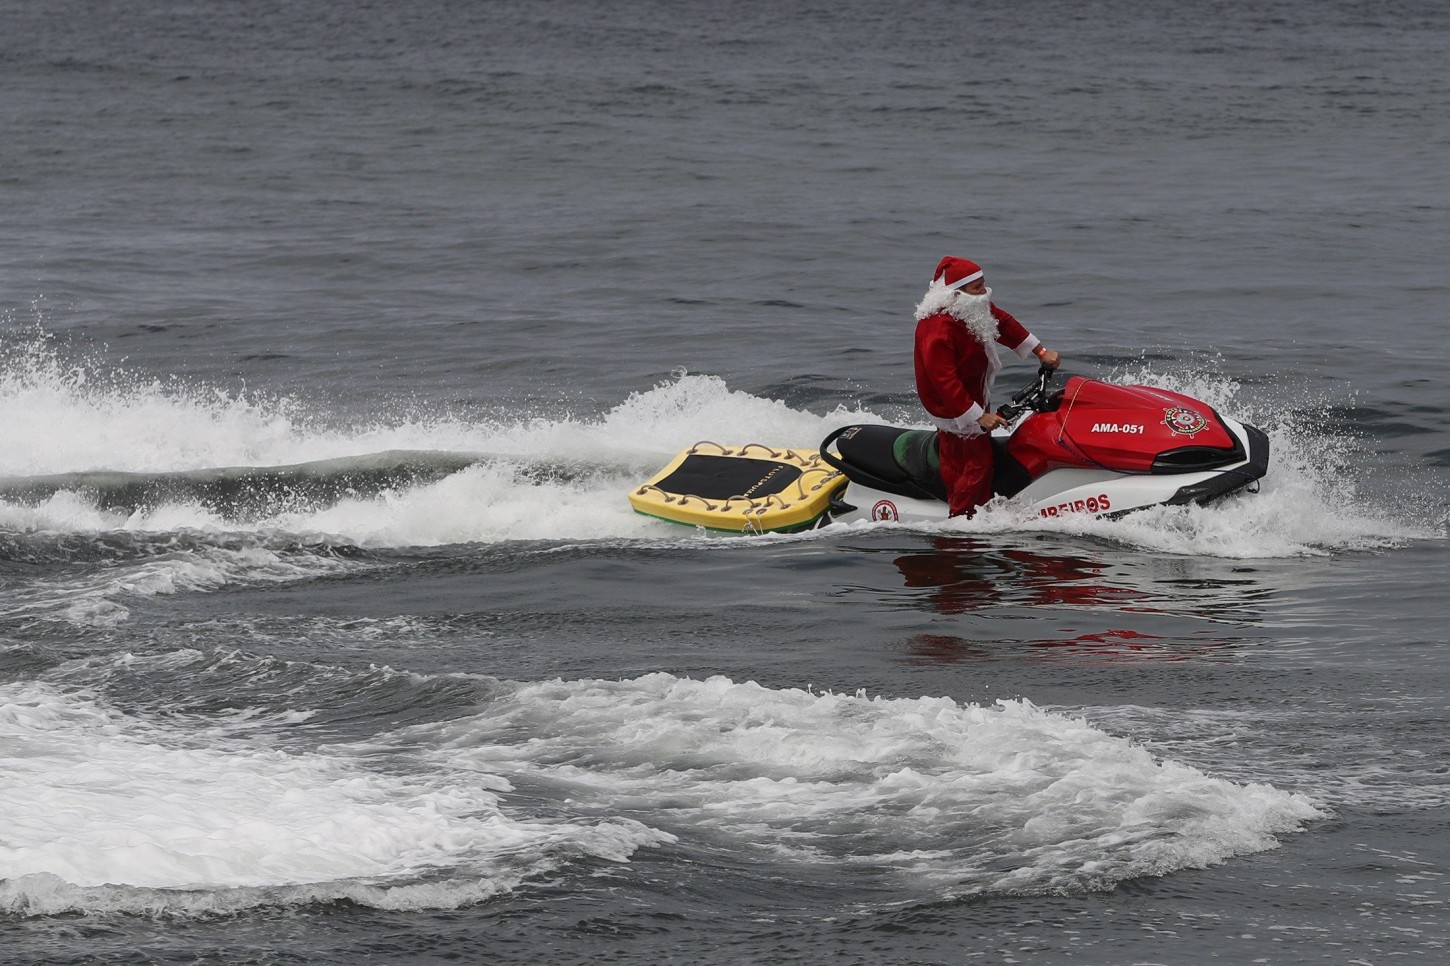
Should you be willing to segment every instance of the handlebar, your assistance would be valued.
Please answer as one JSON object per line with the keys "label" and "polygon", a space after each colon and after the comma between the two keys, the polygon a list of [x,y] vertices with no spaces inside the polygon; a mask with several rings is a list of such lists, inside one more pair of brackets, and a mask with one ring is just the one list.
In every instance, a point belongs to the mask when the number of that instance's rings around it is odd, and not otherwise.
{"label": "handlebar", "polygon": [[1014,395],[1011,402],[998,407],[997,414],[1009,421],[1014,420],[1026,410],[1041,411],[1047,405],[1048,386],[1055,371],[1052,367],[1041,365],[1034,380]]}

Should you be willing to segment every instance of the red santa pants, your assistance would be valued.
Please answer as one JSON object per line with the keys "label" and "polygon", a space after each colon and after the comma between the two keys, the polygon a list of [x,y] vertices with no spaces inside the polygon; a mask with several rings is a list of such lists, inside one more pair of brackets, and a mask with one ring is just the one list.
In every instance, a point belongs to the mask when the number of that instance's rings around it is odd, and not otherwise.
{"label": "red santa pants", "polygon": [[950,516],[971,515],[976,507],[991,500],[994,473],[993,454],[990,436],[985,434],[971,437],[965,437],[947,432],[939,432],[939,449],[942,477],[947,491]]}

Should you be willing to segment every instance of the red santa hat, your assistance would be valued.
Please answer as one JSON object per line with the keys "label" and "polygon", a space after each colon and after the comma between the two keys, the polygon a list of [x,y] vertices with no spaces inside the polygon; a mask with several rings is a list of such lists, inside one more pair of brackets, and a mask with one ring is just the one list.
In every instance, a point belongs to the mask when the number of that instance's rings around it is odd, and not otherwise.
{"label": "red santa hat", "polygon": [[933,276],[933,281],[942,281],[948,290],[956,290],[984,276],[984,270],[975,262],[957,257],[947,256],[940,261]]}

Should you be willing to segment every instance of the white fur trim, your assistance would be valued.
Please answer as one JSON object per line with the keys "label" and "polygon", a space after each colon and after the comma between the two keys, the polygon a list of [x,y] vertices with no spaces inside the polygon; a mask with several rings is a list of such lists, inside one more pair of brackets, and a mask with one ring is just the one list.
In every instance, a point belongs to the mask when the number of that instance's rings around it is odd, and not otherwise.
{"label": "white fur trim", "polygon": [[955,290],[965,286],[978,279],[984,277],[984,270],[980,270],[975,273],[958,280],[957,282],[946,285],[949,290]]}
{"label": "white fur trim", "polygon": [[1033,335],[1029,334],[1025,340],[1013,349],[1015,353],[1020,359],[1025,360],[1029,359],[1032,355],[1034,351],[1041,343],[1039,339]]}
{"label": "white fur trim", "polygon": [[981,435],[985,432],[977,421],[987,411],[980,405],[975,403],[967,411],[957,417],[949,419],[928,414],[928,418],[937,428],[960,436],[969,437]]}

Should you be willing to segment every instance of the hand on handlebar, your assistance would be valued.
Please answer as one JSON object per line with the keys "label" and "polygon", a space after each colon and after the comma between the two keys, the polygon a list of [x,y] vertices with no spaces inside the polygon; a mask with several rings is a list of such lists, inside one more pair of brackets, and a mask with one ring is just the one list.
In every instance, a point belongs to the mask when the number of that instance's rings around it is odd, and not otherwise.
{"label": "hand on handlebar", "polygon": [[1038,358],[1042,366],[1055,370],[1059,367],[1061,360],[1060,354],[1053,350],[1045,349]]}
{"label": "hand on handlebar", "polygon": [[1007,425],[1007,420],[997,413],[987,412],[977,419],[978,425],[986,432],[990,432],[994,429]]}

